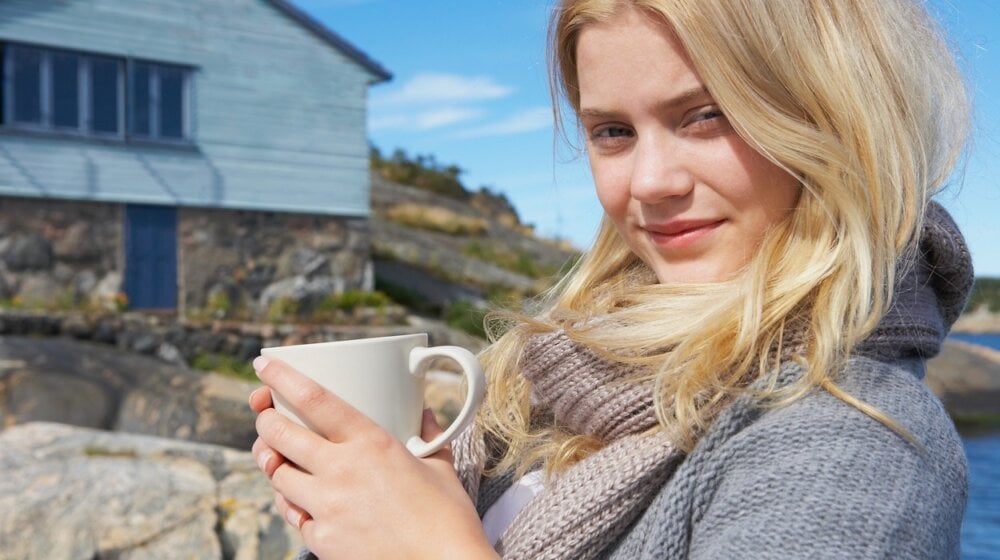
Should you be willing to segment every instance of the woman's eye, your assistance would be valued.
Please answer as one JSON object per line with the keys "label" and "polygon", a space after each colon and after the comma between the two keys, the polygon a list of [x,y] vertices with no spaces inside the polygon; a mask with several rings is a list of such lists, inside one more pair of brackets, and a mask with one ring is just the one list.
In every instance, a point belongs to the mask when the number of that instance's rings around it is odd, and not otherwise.
{"label": "woman's eye", "polygon": [[634,135],[634,133],[630,128],[622,126],[607,126],[596,129],[593,133],[593,138],[615,138],[630,137]]}
{"label": "woman's eye", "polygon": [[698,131],[704,131],[711,132],[728,130],[730,126],[725,114],[717,107],[708,109],[695,113],[687,122],[684,127]]}

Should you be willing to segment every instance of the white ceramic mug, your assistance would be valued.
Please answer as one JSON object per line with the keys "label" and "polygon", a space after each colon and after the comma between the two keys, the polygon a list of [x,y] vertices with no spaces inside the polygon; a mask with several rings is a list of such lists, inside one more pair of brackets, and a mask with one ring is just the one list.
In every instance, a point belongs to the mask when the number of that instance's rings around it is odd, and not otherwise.
{"label": "white ceramic mug", "polygon": [[[455,346],[427,347],[427,334],[416,334],[265,348],[261,350],[261,356],[282,361],[315,381],[353,406],[401,441],[415,456],[424,457],[440,450],[472,422],[485,394],[485,380],[480,364],[474,355],[463,348]],[[458,363],[467,381],[467,398],[455,421],[433,441],[427,442],[420,437],[424,404],[425,375],[430,358],[447,357]],[[315,431],[276,391],[273,398],[275,408],[299,424]]]}

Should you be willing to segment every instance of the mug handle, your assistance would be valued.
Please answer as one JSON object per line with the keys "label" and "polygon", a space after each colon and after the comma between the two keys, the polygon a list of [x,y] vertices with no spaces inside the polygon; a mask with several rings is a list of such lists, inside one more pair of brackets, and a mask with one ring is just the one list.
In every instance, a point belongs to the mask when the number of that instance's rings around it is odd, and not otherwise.
{"label": "mug handle", "polygon": [[415,374],[420,371],[421,365],[432,357],[442,356],[452,359],[460,365],[467,382],[467,396],[462,409],[450,426],[441,434],[429,443],[418,436],[411,437],[406,443],[407,449],[417,457],[425,457],[438,451],[460,434],[475,419],[475,414],[485,395],[485,378],[479,362],[473,354],[465,349],[457,346],[419,347],[411,349],[409,360],[410,371]]}

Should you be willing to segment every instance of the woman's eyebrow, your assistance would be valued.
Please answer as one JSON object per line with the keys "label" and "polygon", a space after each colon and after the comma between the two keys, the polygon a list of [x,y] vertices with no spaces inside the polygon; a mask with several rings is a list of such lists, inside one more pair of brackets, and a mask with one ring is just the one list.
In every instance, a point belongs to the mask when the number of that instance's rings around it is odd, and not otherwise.
{"label": "woman's eyebrow", "polygon": [[[657,109],[662,110],[669,110],[688,103],[695,100],[712,97],[708,90],[704,85],[699,85],[686,90],[671,98],[657,104]],[[619,116],[620,112],[612,110],[606,110],[595,108],[582,108],[579,112],[579,117],[584,118],[614,118]]]}

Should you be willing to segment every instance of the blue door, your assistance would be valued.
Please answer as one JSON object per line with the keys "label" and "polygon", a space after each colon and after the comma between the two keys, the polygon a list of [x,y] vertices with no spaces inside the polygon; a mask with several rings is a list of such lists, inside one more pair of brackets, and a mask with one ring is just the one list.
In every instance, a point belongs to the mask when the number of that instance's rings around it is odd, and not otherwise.
{"label": "blue door", "polygon": [[127,205],[125,219],[125,292],[131,309],[172,309],[176,308],[177,282],[177,227],[176,208],[172,207],[137,205]]}

